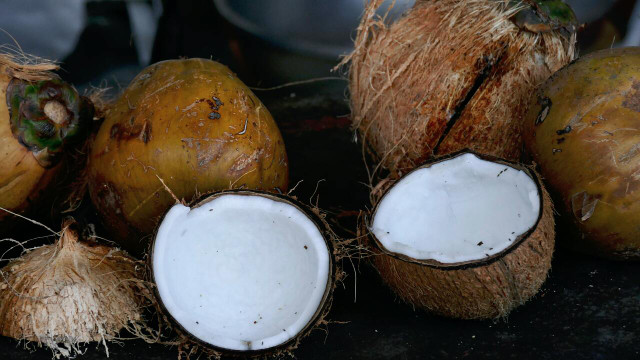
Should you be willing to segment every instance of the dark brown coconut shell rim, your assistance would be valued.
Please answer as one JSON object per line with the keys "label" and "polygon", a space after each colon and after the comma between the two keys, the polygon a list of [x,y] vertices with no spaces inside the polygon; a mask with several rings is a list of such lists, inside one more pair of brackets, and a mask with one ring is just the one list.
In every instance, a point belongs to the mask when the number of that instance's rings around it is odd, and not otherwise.
{"label": "dark brown coconut shell rim", "polygon": [[508,161],[498,157],[478,153],[468,149],[464,149],[447,155],[438,157],[419,166],[401,177],[385,190],[383,194],[377,202],[370,218],[372,220],[375,216],[379,205],[392,188],[400,181],[414,172],[423,169],[431,167],[433,165],[453,159],[466,154],[472,154],[476,156],[480,159],[504,165],[516,170],[524,171],[534,182],[538,190],[540,205],[540,209],[538,217],[534,225],[528,230],[517,237],[510,246],[500,252],[482,259],[453,263],[444,263],[431,259],[416,259],[406,255],[387,250],[380,242],[370,229],[369,219],[365,219],[365,225],[369,236],[373,241],[378,250],[387,255],[403,261],[416,264],[444,270],[461,270],[471,268],[486,266],[504,257],[516,249],[537,229],[542,217],[544,210],[544,197],[541,183],[539,177],[527,167],[515,162]]}
{"label": "dark brown coconut shell rim", "polygon": [[[210,344],[198,338],[185,329],[179,322],[172,317],[162,301],[156,286],[154,286],[154,296],[163,316],[167,318],[176,331],[191,342],[208,349],[227,355],[239,357],[250,357],[255,358],[277,354],[281,350],[285,351],[296,344],[298,340],[307,336],[318,322],[328,313],[331,303],[331,296],[334,288],[336,269],[334,246],[332,240],[332,233],[320,219],[318,215],[314,213],[306,206],[297,200],[282,194],[276,194],[259,190],[234,189],[215,192],[206,194],[191,202],[190,208],[195,209],[219,197],[226,195],[259,196],[293,206],[307,216],[316,226],[323,237],[329,253],[329,272],[326,287],[320,305],[313,316],[301,331],[290,339],[283,343],[266,349],[241,351],[223,348]],[[157,232],[163,219],[171,208],[170,207],[161,218],[150,242],[147,260],[149,279],[155,284],[153,269],[153,251]]]}

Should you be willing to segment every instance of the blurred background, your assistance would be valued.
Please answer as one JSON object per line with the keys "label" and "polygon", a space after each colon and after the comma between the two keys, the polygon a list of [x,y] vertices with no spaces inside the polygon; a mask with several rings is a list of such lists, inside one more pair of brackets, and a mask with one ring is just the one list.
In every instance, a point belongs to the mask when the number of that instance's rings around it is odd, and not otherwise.
{"label": "blurred background", "polygon": [[[61,62],[63,70],[62,76],[82,89],[91,86],[124,87],[144,66],[157,61],[182,57],[197,57],[212,58],[228,65],[250,86],[268,87],[292,81],[340,75],[330,71],[344,54],[351,50],[353,36],[363,9],[363,0],[276,0],[264,1],[242,0],[141,0],[119,1],[76,0],[54,1],[28,0],[16,1],[0,0],[3,10],[0,14],[0,44],[18,44],[25,52]],[[580,54],[599,49],[623,45],[640,45],[640,1],[630,0],[569,0],[583,26],[579,35]],[[325,91],[344,97],[345,82],[329,80]],[[396,0],[391,17],[399,15],[413,4],[413,0]]]}

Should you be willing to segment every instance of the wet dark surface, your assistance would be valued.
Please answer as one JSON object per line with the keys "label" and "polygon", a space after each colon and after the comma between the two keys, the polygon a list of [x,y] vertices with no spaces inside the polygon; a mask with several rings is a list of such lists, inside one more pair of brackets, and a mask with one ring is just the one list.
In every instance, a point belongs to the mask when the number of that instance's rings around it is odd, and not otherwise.
{"label": "wet dark surface", "polygon": [[[549,277],[538,295],[504,319],[495,321],[461,321],[434,316],[399,301],[365,260],[346,261],[342,264],[348,276],[336,290],[334,303],[328,318],[336,322],[313,332],[293,354],[300,359],[640,359],[640,263],[612,262],[566,251],[560,247],[556,252]],[[332,225],[343,237],[353,237],[357,212],[368,205],[367,174],[362,157],[361,145],[353,142],[353,134],[349,129],[348,108],[344,100],[344,81],[330,80],[272,91],[256,91],[278,121],[285,140],[290,161],[291,188],[300,182],[293,195],[303,202],[317,204],[329,213]],[[256,46],[274,59],[286,55],[281,49],[270,48],[259,40],[234,32],[212,20],[208,26],[202,25],[209,13],[194,5],[194,9],[178,8],[162,18],[159,33],[165,40],[156,42],[154,60],[184,56],[209,56],[211,48],[227,42],[229,46],[221,46],[214,57],[231,66],[247,83],[257,86],[271,86],[283,82],[277,70],[270,71],[257,53]],[[114,40],[119,33],[112,33],[113,48],[119,55],[116,63],[107,61],[91,47],[79,47],[78,53],[69,57],[65,75],[86,88],[91,79],[96,86],[101,79],[125,84],[140,70],[130,49],[117,52],[121,44]],[[139,339],[109,344],[109,357],[113,359],[177,359],[177,348],[148,344]],[[52,353],[33,344],[28,349],[13,339],[0,336],[0,359],[52,359]],[[96,73],[78,73],[83,52],[92,52],[98,59]],[[84,346],[85,352],[79,359],[104,359],[106,354],[103,346],[93,343]],[[97,223],[97,216],[87,201],[74,215],[83,223]],[[27,239],[41,234],[34,225],[23,222],[22,233],[16,233],[18,238]],[[323,75],[323,69],[310,69],[297,77],[303,79]],[[102,73],[109,65],[118,67],[109,74]],[[185,19],[192,19],[195,11],[200,17],[188,25]],[[202,39],[197,35],[207,31],[213,35]],[[101,30],[94,26],[85,37]],[[106,235],[98,225],[98,235]],[[168,1],[168,6],[177,6],[175,2]]]}

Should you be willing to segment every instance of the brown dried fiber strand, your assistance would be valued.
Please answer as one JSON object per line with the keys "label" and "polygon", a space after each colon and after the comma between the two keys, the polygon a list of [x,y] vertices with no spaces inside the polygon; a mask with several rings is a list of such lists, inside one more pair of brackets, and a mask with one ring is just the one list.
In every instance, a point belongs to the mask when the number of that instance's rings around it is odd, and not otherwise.
{"label": "brown dried fiber strand", "polygon": [[59,66],[53,62],[48,60],[24,54],[4,53],[0,53],[0,70],[6,74],[11,78],[17,78],[28,81],[32,81],[49,80],[58,77],[51,72],[58,70]]}

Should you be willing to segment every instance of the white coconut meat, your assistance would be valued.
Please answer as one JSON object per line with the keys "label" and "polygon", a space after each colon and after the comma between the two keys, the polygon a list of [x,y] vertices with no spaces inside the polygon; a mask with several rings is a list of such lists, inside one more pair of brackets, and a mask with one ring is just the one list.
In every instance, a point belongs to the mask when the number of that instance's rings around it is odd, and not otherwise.
{"label": "white coconut meat", "polygon": [[476,155],[467,153],[414,171],[397,182],[380,201],[372,221],[371,230],[383,247],[388,251],[419,260],[434,260],[446,264],[475,261],[498,254],[513,245],[519,235],[524,234],[536,224],[540,214],[540,193],[537,185],[527,173],[504,164],[480,159]]}
{"label": "white coconut meat", "polygon": [[152,264],[154,276],[161,302],[174,320],[186,331],[201,341],[219,348],[240,351],[268,349],[283,344],[300,334],[313,319],[324,302],[330,274],[329,250],[322,234],[314,222],[300,209],[288,203],[257,195],[226,194],[215,198],[192,209],[176,204],[163,220],[154,243]]}

